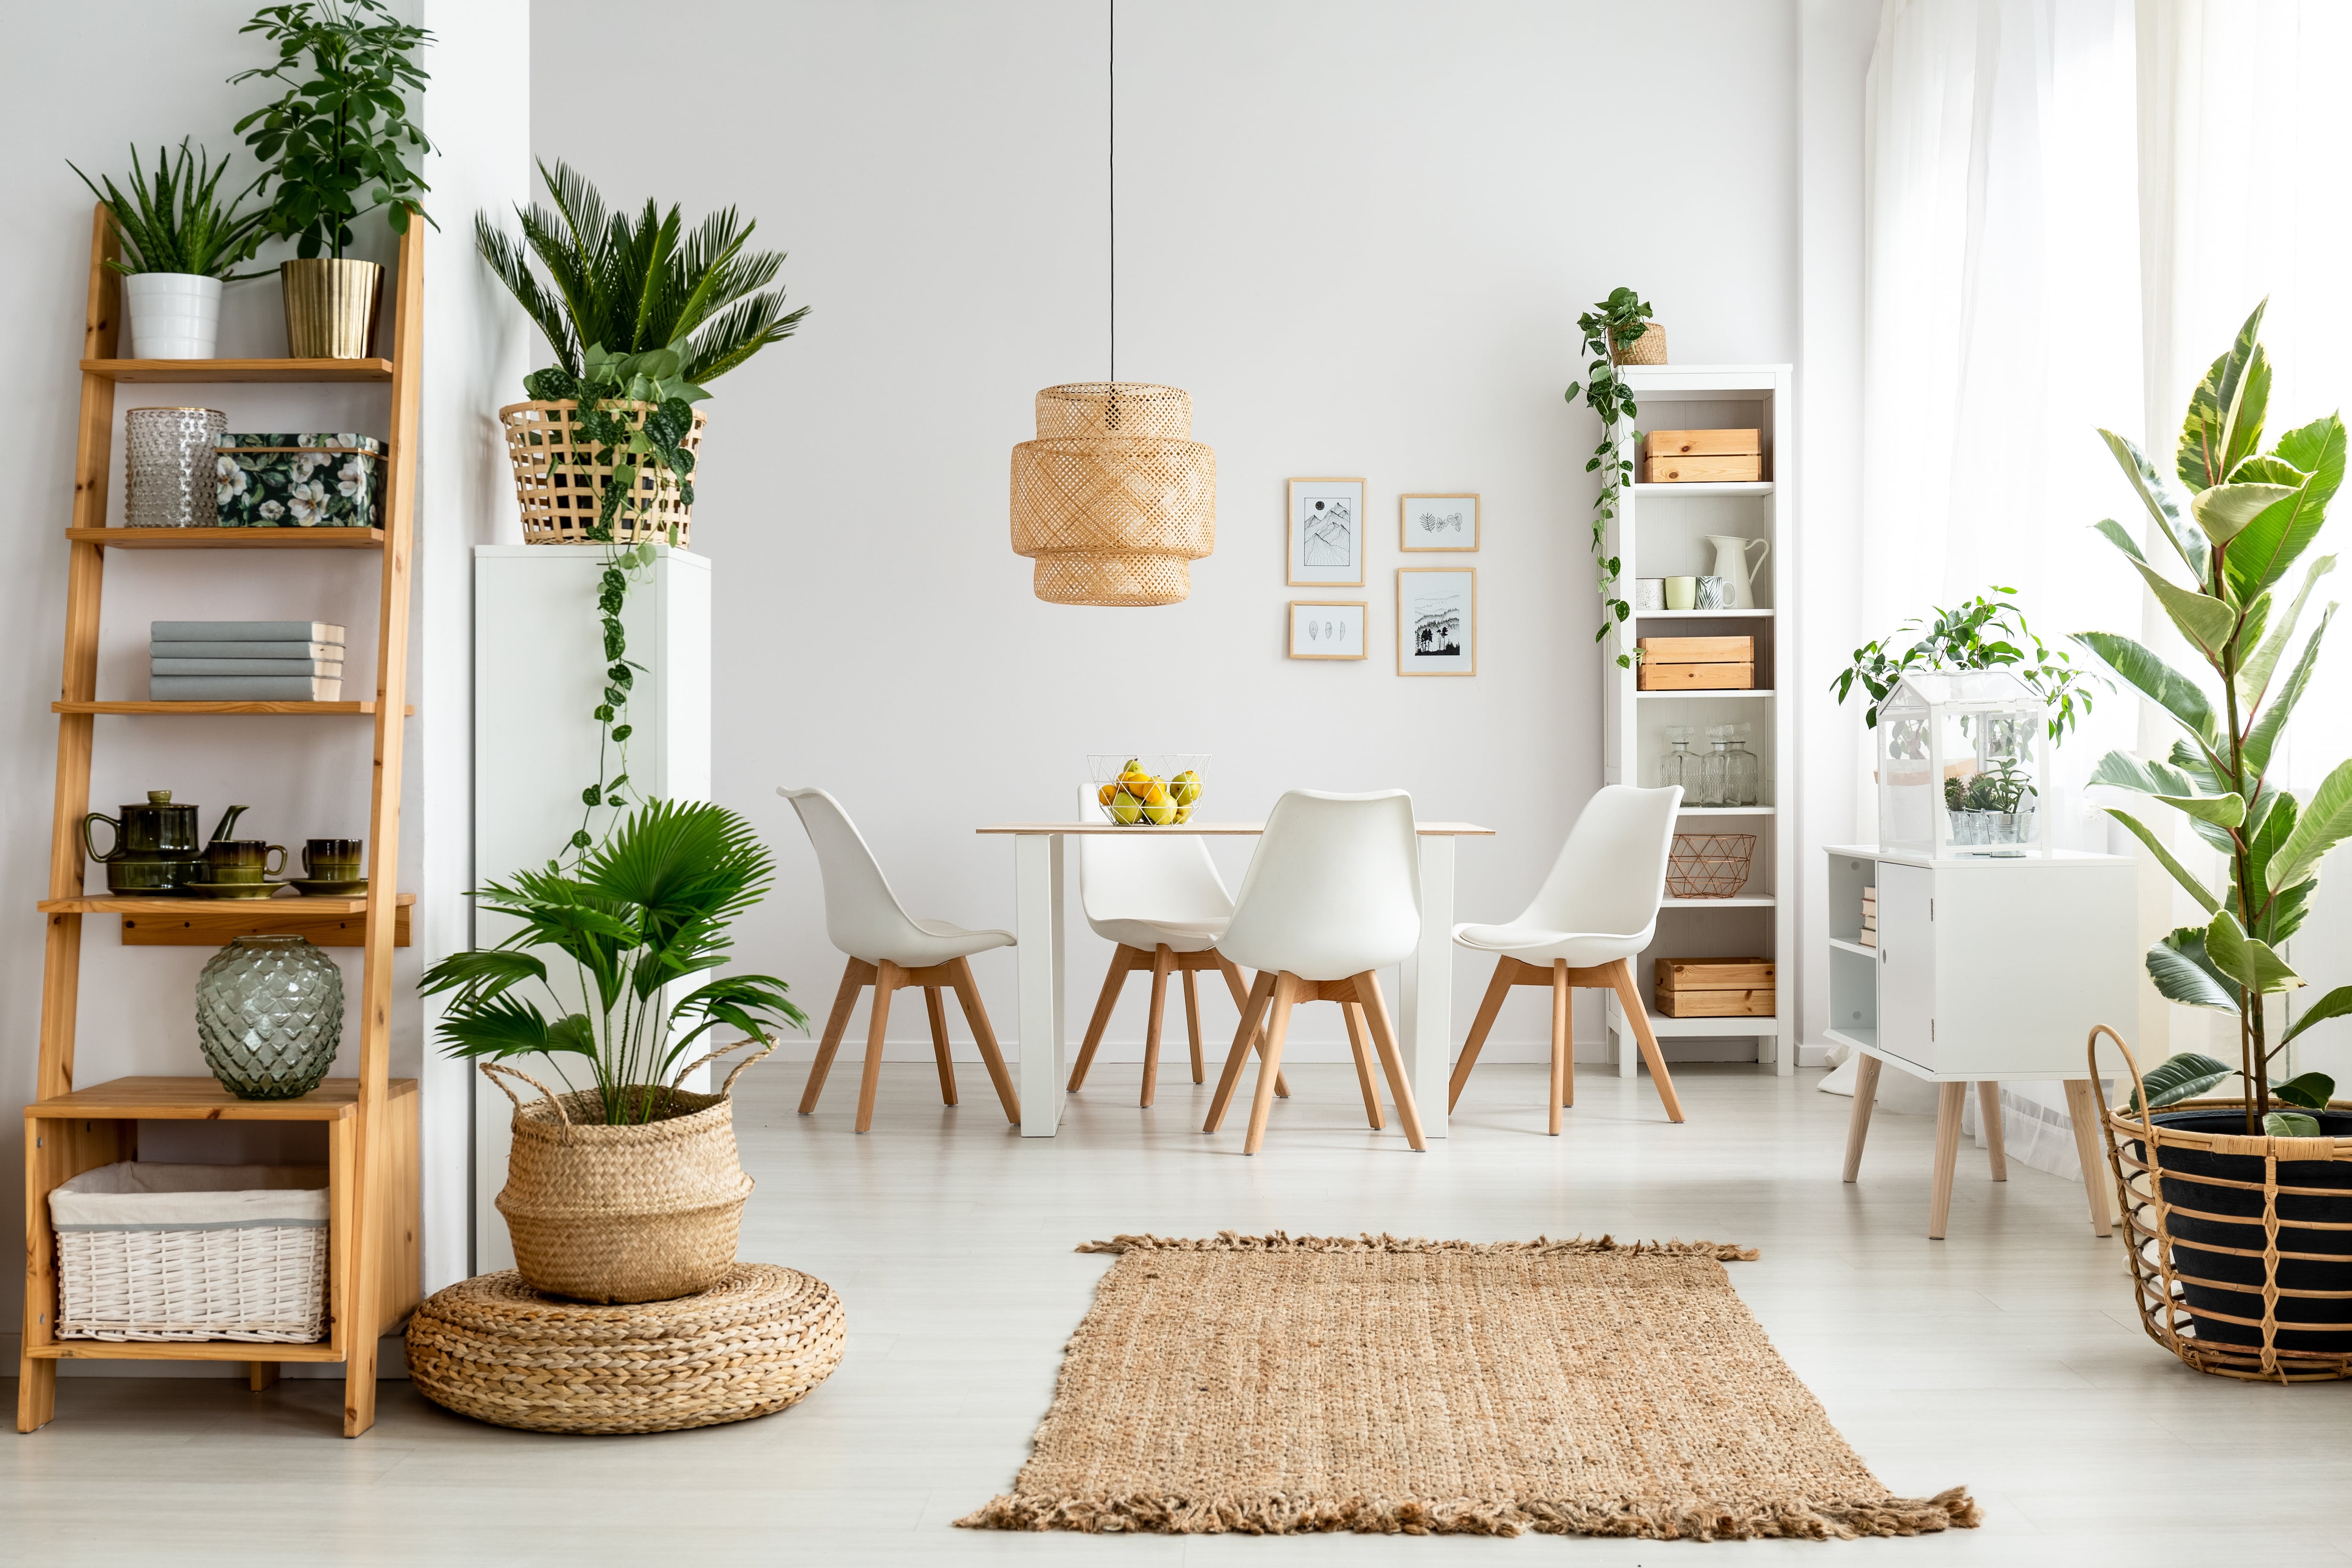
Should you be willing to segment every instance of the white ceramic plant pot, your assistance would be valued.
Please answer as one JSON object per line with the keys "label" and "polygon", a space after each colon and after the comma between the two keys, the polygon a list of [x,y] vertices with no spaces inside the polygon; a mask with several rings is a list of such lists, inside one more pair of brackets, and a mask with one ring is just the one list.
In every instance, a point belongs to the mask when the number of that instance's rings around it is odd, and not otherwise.
{"label": "white ceramic plant pot", "polygon": [[197,275],[158,272],[128,275],[123,280],[124,295],[129,307],[133,357],[144,360],[210,359],[215,357],[222,292],[221,279]]}

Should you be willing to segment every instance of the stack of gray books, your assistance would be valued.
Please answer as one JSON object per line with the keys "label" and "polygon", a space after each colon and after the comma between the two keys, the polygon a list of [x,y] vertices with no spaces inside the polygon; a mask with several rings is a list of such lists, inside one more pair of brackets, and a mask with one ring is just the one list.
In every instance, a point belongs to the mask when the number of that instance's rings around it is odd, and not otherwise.
{"label": "stack of gray books", "polygon": [[151,627],[151,701],[339,701],[341,696],[345,627],[317,622],[212,622],[157,621]]}

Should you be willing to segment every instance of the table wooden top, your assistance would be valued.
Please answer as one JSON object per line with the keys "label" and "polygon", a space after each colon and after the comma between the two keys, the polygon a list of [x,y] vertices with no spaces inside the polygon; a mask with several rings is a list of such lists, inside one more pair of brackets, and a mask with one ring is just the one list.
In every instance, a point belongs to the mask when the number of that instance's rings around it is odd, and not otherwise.
{"label": "table wooden top", "polygon": [[[358,1079],[327,1078],[308,1094],[293,1099],[261,1101],[238,1099],[211,1077],[174,1076],[135,1076],[117,1079],[26,1106],[27,1117],[162,1120],[260,1120],[340,1121],[357,1114]],[[417,1080],[395,1077],[387,1082],[387,1100],[416,1092]]]}
{"label": "table wooden top", "polygon": [[[974,830],[981,835],[1046,835],[1140,834],[1213,836],[1255,836],[1264,832],[1264,822],[1192,822],[1160,825],[1123,825],[1100,821],[1089,821],[1019,822],[991,824]],[[1414,831],[1422,836],[1494,836],[1495,830],[1475,824],[1452,821],[1418,821]]]}

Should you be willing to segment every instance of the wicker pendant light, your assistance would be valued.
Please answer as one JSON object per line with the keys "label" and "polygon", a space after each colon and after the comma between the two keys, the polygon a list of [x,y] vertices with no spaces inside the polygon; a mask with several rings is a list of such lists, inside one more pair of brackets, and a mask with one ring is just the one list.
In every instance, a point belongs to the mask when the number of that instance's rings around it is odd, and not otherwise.
{"label": "wicker pendant light", "polygon": [[1165,385],[1116,381],[1115,0],[1107,0],[1111,38],[1111,380],[1047,387],[1035,395],[1036,439],[1015,445],[1011,463],[1011,526],[1013,551],[1033,560],[1035,597],[1054,603],[1130,607],[1179,603],[1190,595],[1190,561],[1211,555],[1214,542],[1215,462],[1212,448],[1191,439],[1191,402],[1186,392]]}

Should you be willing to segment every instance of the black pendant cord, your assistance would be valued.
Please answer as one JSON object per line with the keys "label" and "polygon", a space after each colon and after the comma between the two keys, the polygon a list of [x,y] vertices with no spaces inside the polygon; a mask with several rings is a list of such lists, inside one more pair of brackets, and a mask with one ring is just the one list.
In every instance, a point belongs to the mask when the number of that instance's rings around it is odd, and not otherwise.
{"label": "black pendant cord", "polygon": [[1108,101],[1108,184],[1109,311],[1109,381],[1116,384],[1116,0],[1106,0],[1108,46],[1107,49]]}

